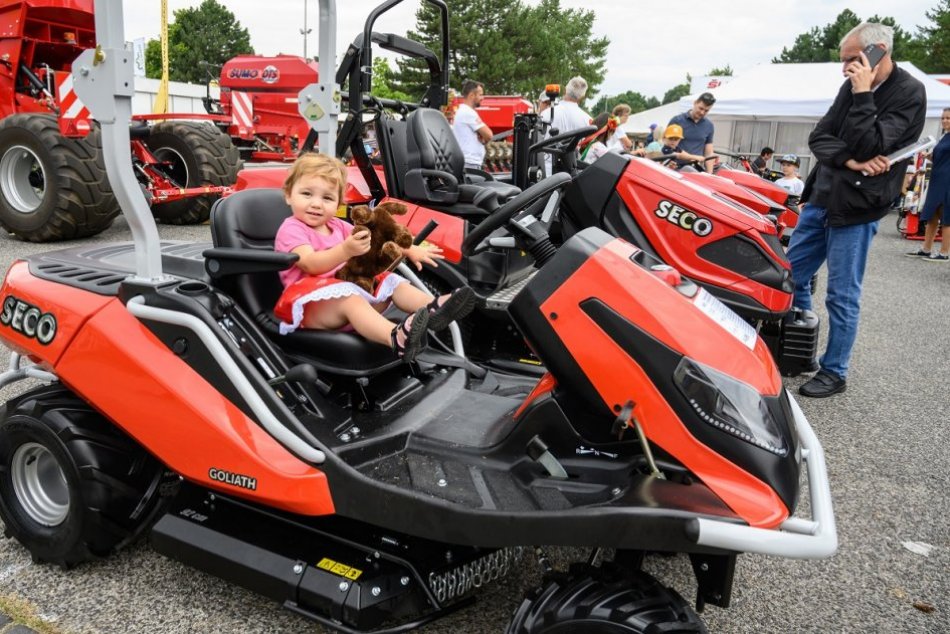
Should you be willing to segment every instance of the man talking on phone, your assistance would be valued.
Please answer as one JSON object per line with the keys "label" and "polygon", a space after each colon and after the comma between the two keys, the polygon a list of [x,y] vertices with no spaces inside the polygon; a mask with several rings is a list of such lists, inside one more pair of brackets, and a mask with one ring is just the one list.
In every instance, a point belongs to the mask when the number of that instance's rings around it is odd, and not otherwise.
{"label": "man talking on phone", "polygon": [[799,389],[802,396],[825,397],[844,391],[853,344],[857,334],[862,286],[869,247],[881,220],[901,188],[907,161],[890,164],[886,156],[919,140],[927,111],[925,86],[892,62],[893,28],[882,24],[865,22],[852,29],[840,42],[839,48],[845,80],[830,108],[809,136],[809,146],[818,163],[807,178],[802,198],[806,202],[787,251],[795,284],[794,306],[811,310],[811,278],[826,261],[828,274],[826,306],[829,317],[829,334],[826,350],[819,360],[818,373]]}

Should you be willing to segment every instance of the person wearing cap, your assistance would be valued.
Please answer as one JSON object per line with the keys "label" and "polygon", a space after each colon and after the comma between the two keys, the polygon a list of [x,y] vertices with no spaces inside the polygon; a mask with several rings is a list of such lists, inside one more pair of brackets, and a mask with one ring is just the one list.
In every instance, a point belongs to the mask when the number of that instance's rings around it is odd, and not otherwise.
{"label": "person wearing cap", "polygon": [[655,142],[659,143],[661,140],[661,134],[656,132],[658,125],[657,123],[651,123],[649,126],[649,132],[646,138],[646,145],[648,146]]}
{"label": "person wearing cap", "polygon": [[485,146],[492,138],[492,131],[481,119],[476,110],[481,104],[484,94],[483,83],[471,80],[465,80],[462,85],[461,95],[463,100],[458,106],[453,121],[452,128],[463,154],[465,167],[477,169],[481,169],[484,160]]}
{"label": "person wearing cap", "polygon": [[[663,142],[660,150],[660,154],[676,161],[677,168],[689,162],[694,161],[702,162],[705,157],[691,154],[682,150],[683,131],[680,125],[675,124],[671,124],[665,128],[663,135]],[[651,153],[648,147],[647,152],[647,156],[657,156],[656,152]]]}
{"label": "person wearing cap", "polygon": [[538,98],[537,103],[537,113],[539,115],[550,107],[551,103],[551,99],[546,90],[542,90]]}
{"label": "person wearing cap", "polygon": [[633,150],[633,144],[627,134],[625,127],[632,110],[630,106],[626,104],[617,104],[612,111],[612,116],[617,122],[617,127],[613,134],[607,142],[607,149],[616,152],[629,152]]}
{"label": "person wearing cap", "polygon": [[797,171],[800,164],[800,160],[798,156],[794,154],[785,154],[779,160],[780,165],[784,176],[774,182],[787,191],[791,196],[800,197],[804,189],[804,183],[799,177]]}
{"label": "person wearing cap", "polygon": [[760,176],[764,176],[767,170],[769,162],[774,154],[774,150],[770,147],[766,146],[760,151],[760,155],[751,163],[752,167],[756,174]]}
{"label": "person wearing cap", "polygon": [[[703,92],[694,102],[692,107],[687,112],[677,115],[670,120],[669,124],[679,125],[683,131],[683,137],[680,147],[681,151],[706,158],[714,153],[713,145],[714,125],[706,116],[716,101],[712,93]],[[706,161],[705,166],[706,171],[712,172],[714,165],[714,161]]]}

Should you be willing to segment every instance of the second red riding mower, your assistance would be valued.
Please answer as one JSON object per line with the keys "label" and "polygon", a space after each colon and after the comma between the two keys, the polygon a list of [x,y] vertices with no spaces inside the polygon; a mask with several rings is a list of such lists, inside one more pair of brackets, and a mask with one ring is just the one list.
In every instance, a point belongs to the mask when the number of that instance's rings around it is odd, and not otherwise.
{"label": "second red riding mower", "polygon": [[[6,528],[37,560],[67,567],[111,553],[146,533],[157,551],[254,590],[339,632],[401,633],[471,603],[478,588],[502,577],[538,544],[612,549],[612,559],[597,566],[595,555],[563,572],[551,572],[515,611],[507,631],[512,634],[593,631],[609,633],[704,632],[705,625],[681,597],[639,569],[646,550],[688,554],[697,580],[696,605],[728,605],[739,552],[805,558],[831,556],[837,537],[822,448],[760,339],[697,307],[704,291],[636,247],[593,227],[579,232],[556,249],[536,215],[568,177],[559,175],[521,193],[468,236],[464,249],[474,254],[489,233],[504,232],[537,255],[538,271],[512,300],[509,314],[549,371],[526,399],[499,395],[475,369],[400,361],[388,349],[346,333],[310,331],[283,338],[268,331],[268,293],[279,287],[276,274],[295,257],[271,251],[272,229],[287,210],[264,205],[273,191],[245,191],[218,205],[212,231],[229,246],[161,242],[128,160],[127,139],[133,76],[131,57],[122,47],[120,2],[100,2],[96,25],[102,45],[76,60],[77,90],[102,123],[108,173],[132,229],[134,243],[66,249],[22,258],[10,268],[0,289],[0,338],[14,351],[0,386],[31,376],[47,383],[7,401],[0,418],[0,513]],[[321,59],[333,58],[333,0],[321,0]],[[328,123],[319,135],[324,148],[334,141],[333,82],[324,77]],[[812,518],[796,517],[802,474],[807,477]]]}
{"label": "second red riding mower", "polygon": [[[403,201],[411,208],[405,222],[416,233],[433,220],[439,225],[429,239],[444,248],[448,261],[422,279],[436,293],[468,283],[481,297],[477,331],[468,319],[468,354],[495,367],[526,372],[534,362],[505,311],[510,301],[534,274],[533,256],[518,247],[510,237],[485,235],[489,247],[470,257],[463,254],[460,246],[467,234],[490,218],[499,205],[521,190],[482,171],[467,169],[452,130],[437,107],[443,100],[449,72],[439,65],[439,57],[420,44],[392,35],[372,31],[377,18],[401,1],[391,0],[372,12],[360,37],[350,46],[336,79],[348,85],[348,115],[337,143],[337,155],[350,150],[373,200],[392,199]],[[514,134],[514,183],[528,185],[529,165],[545,152],[553,155],[554,171],[573,175],[561,205],[554,199],[541,219],[561,240],[586,227],[598,227],[641,248],[700,285],[755,327],[770,347],[782,374],[790,376],[816,369],[819,320],[813,312],[792,308],[792,274],[778,235],[776,220],[751,210],[736,199],[703,185],[705,176],[682,174],[656,166],[650,161],[610,153],[591,165],[578,170],[575,148],[592,127],[538,139],[535,115],[519,115]],[[430,85],[419,103],[413,105],[377,99],[371,95],[371,43],[426,61]],[[379,141],[385,188],[376,165],[366,156],[361,131],[370,115]],[[750,192],[745,193],[768,207],[770,202]],[[448,53],[446,36],[442,41],[443,59]],[[721,187],[737,188],[728,180]]]}

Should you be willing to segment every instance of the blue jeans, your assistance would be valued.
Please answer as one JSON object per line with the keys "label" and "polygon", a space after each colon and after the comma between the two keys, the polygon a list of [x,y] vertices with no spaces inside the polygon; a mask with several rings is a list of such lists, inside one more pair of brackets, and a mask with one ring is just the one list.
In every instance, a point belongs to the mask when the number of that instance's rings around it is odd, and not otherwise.
{"label": "blue jeans", "polygon": [[825,352],[819,360],[822,369],[841,378],[846,378],[853,345],[856,338],[860,309],[860,299],[868,252],[872,240],[878,229],[879,221],[869,223],[837,227],[827,226],[827,209],[807,203],[803,208],[786,253],[791,264],[795,288],[793,306],[812,310],[811,280],[823,262],[827,261],[828,276],[826,302],[829,319],[829,335]]}

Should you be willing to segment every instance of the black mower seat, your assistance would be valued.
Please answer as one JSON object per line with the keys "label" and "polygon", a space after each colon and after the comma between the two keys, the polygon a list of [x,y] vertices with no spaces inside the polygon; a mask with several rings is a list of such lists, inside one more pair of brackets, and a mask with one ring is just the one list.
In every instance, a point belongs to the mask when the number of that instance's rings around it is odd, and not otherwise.
{"label": "black mower seat", "polygon": [[420,108],[408,114],[406,121],[408,171],[404,179],[405,196],[413,200],[461,216],[484,216],[506,200],[520,193],[520,189],[512,185],[495,180],[486,172],[479,171],[475,176],[466,173],[463,154],[454,133],[441,111],[429,108]]}
{"label": "black mower seat", "polygon": [[[354,333],[322,331],[300,329],[288,335],[279,334],[277,319],[272,310],[283,289],[277,272],[286,267],[277,260],[262,262],[259,257],[274,256],[274,238],[280,225],[292,213],[279,189],[252,189],[241,191],[215,202],[211,211],[211,230],[214,249],[205,252],[206,268],[217,286],[231,295],[280,348],[293,357],[304,357],[319,370],[351,376],[374,374],[402,363],[388,347],[371,342]],[[249,256],[221,251],[221,248],[246,250]]]}

